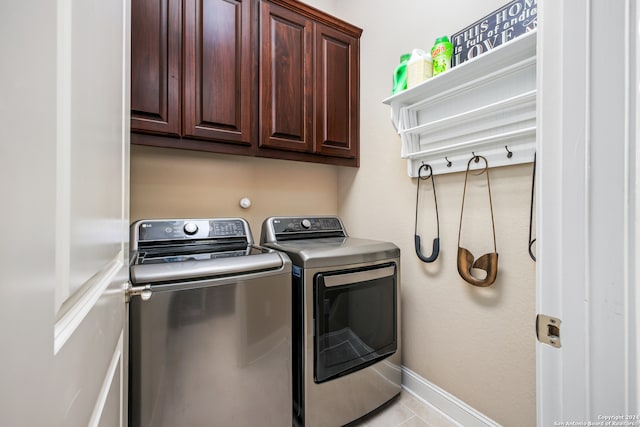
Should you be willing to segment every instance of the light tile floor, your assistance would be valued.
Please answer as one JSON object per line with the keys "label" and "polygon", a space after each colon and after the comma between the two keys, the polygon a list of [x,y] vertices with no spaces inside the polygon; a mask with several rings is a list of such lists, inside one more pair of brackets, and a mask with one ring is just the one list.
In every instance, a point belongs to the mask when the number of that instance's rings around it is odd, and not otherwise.
{"label": "light tile floor", "polygon": [[459,425],[438,411],[430,405],[412,395],[406,391],[402,391],[401,395],[380,410],[366,417],[349,426],[352,427],[458,427]]}

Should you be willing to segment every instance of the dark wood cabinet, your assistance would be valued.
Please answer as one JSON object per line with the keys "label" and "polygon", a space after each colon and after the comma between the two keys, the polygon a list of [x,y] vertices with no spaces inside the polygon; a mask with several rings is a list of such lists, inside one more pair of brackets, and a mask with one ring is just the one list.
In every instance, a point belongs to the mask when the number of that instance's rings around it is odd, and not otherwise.
{"label": "dark wood cabinet", "polygon": [[132,41],[131,116],[131,143],[353,166],[359,166],[359,38],[362,30],[295,0],[132,0]]}
{"label": "dark wood cabinet", "polygon": [[132,30],[131,37],[131,129],[173,135],[180,135],[181,127],[180,119],[181,47],[181,0],[133,0],[131,7]]}
{"label": "dark wood cabinet", "polygon": [[260,72],[261,114],[261,133],[260,146],[307,152],[312,151],[313,125],[313,76],[312,64],[313,56],[312,21],[304,16],[269,2],[263,2],[261,6],[261,36],[260,40],[261,54]]}
{"label": "dark wood cabinet", "polygon": [[358,155],[359,126],[359,79],[358,40],[353,37],[322,24],[316,24],[315,33],[316,64],[315,79],[315,97],[316,103],[315,110],[316,130],[314,151],[325,155],[352,158]]}
{"label": "dark wood cabinet", "polygon": [[[321,22],[315,10],[297,2],[273,0],[262,2],[260,47],[261,51],[260,75],[261,113],[261,135],[260,146],[352,159],[358,159],[359,114],[359,29],[350,28],[352,35],[340,28],[342,22]],[[331,21],[331,16],[321,15],[327,20]]]}
{"label": "dark wood cabinet", "polygon": [[255,138],[253,128],[257,128],[251,103],[257,96],[257,84],[254,71],[255,59],[254,40],[253,36],[256,27],[252,22],[252,0],[184,0],[184,60],[183,125],[182,136],[192,137],[250,145]]}

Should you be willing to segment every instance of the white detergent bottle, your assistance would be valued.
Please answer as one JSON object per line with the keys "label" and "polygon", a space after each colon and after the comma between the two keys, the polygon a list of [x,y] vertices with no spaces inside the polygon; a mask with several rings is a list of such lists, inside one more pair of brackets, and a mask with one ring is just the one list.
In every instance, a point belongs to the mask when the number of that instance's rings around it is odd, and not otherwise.
{"label": "white detergent bottle", "polygon": [[421,49],[413,49],[409,60],[407,64],[407,88],[412,87],[431,77],[432,75],[432,61],[431,56]]}

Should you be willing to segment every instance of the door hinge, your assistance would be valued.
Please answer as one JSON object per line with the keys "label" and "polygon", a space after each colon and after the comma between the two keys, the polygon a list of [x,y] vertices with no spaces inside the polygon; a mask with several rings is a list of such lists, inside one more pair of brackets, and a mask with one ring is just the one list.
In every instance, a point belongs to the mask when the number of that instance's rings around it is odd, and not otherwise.
{"label": "door hinge", "polygon": [[125,302],[129,302],[133,296],[139,296],[144,302],[150,299],[152,295],[151,285],[149,284],[142,286],[132,286],[131,282],[127,282],[123,285],[125,292]]}
{"label": "door hinge", "polygon": [[538,313],[536,321],[536,332],[537,338],[540,342],[557,348],[561,348],[560,330],[561,320],[547,315],[539,314]]}

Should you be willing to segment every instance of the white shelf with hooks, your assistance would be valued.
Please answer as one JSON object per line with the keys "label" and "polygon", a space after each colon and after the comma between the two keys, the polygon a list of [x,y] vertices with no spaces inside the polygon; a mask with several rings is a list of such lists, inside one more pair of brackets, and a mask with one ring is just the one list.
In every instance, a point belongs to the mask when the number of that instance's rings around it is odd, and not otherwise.
{"label": "white shelf with hooks", "polygon": [[473,154],[484,155],[492,167],[532,162],[535,150],[536,128],[536,31],[532,31],[415,86],[382,101],[391,106],[391,119],[402,140],[401,157],[408,159],[408,175],[415,178],[422,162],[431,165],[435,174],[463,171]]}

